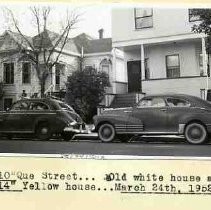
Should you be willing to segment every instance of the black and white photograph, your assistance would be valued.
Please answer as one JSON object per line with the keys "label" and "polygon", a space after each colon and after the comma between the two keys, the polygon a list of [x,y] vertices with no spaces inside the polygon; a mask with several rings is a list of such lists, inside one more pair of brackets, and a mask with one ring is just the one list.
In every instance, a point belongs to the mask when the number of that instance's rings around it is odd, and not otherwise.
{"label": "black and white photograph", "polygon": [[81,154],[163,156],[211,156],[211,82],[210,78],[211,26],[211,9],[207,8],[177,7],[160,7],[152,5],[132,4],[104,4],[100,5],[88,4],[23,4],[0,4],[0,22],[2,26],[0,32],[0,153],[58,154]]}
{"label": "black and white photograph", "polygon": [[114,210],[195,210],[208,208],[211,203],[211,163],[211,77],[210,73],[211,55],[211,6],[199,5],[133,3],[59,2],[0,2],[0,183],[1,209],[42,210],[67,210],[71,209]]}

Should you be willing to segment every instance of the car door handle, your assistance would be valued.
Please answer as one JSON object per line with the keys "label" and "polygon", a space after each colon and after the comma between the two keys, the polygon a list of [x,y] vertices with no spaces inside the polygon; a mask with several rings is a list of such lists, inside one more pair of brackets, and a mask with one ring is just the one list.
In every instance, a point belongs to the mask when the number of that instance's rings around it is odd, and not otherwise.
{"label": "car door handle", "polygon": [[123,111],[126,113],[131,113],[133,111]]}
{"label": "car door handle", "polygon": [[165,108],[159,110],[162,110],[160,111],[166,112],[168,110]]}

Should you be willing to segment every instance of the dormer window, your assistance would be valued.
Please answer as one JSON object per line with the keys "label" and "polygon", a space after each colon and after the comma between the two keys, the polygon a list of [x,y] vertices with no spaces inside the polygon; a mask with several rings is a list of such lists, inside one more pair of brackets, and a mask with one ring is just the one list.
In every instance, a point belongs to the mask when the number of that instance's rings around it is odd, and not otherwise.
{"label": "dormer window", "polygon": [[136,8],[134,9],[135,23],[135,27],[136,29],[149,28],[153,27],[153,10],[150,8]]}

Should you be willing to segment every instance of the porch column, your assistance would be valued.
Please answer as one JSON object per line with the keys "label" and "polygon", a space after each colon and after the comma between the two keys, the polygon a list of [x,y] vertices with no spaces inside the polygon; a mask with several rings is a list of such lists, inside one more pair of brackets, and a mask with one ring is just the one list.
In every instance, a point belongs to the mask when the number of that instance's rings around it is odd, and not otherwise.
{"label": "porch column", "polygon": [[145,79],[145,59],[144,50],[144,46],[145,45],[141,44],[141,72],[142,76],[141,74],[142,79],[141,77],[142,80]]}
{"label": "porch column", "polygon": [[207,57],[206,50],[205,39],[206,38],[202,37],[202,50],[203,64],[203,71],[206,75],[206,86],[205,90],[206,88],[205,95],[206,95],[205,99],[207,99],[207,92],[209,88],[209,81],[207,67]]}
{"label": "porch column", "polygon": [[112,52],[113,56],[112,61],[112,85],[111,83],[112,87],[112,91],[115,95],[116,91],[116,48],[113,48]]}

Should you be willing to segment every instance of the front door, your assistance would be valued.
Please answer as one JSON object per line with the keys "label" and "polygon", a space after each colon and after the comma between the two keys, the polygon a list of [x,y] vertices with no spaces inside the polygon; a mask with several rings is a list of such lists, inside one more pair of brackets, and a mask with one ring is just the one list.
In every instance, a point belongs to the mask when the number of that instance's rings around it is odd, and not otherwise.
{"label": "front door", "polygon": [[141,82],[141,61],[131,61],[127,62],[128,81],[128,91],[129,93],[134,92],[140,92],[142,91]]}

